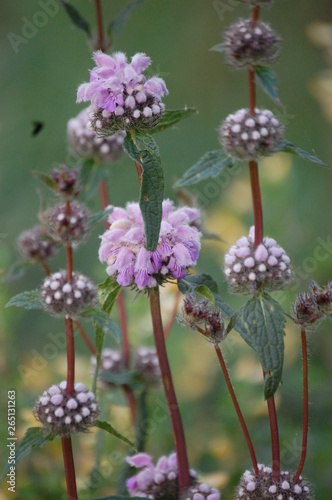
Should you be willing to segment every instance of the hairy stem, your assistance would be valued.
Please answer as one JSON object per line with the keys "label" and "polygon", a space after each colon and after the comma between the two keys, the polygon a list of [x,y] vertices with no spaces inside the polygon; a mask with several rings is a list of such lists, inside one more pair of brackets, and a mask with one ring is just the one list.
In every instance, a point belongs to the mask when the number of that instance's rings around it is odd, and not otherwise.
{"label": "hairy stem", "polygon": [[75,471],[72,448],[71,437],[61,437],[63,455],[65,470],[66,481],[67,487],[67,492],[68,500],[77,500],[77,493]]}
{"label": "hairy stem", "polygon": [[255,453],[248,429],[238,403],[231,381],[228,372],[224,359],[221,351],[219,345],[214,345],[217,354],[220,365],[222,369],[223,373],[227,386],[229,392],[236,412],[248,446],[251,457],[252,463],[253,463],[253,467],[257,476],[259,475],[259,469],[258,471],[257,461]]}
{"label": "hairy stem", "polygon": [[259,179],[258,166],[257,161],[249,161],[249,167],[251,190],[252,194],[253,206],[254,217],[255,235],[255,247],[262,243],[263,239],[263,213],[261,195]]}
{"label": "hairy stem", "polygon": [[[67,281],[70,282],[72,281],[73,266],[72,247],[70,243],[67,243],[66,249],[67,265]],[[71,214],[71,208],[70,201],[66,199],[66,213],[69,218]]]}
{"label": "hairy stem", "polygon": [[46,275],[49,276],[51,273],[51,271],[47,264],[43,261],[40,261],[40,265],[41,265]]}
{"label": "hairy stem", "polygon": [[166,340],[171,330],[175,320],[181,300],[182,296],[181,292],[178,290],[176,294],[175,303],[172,311],[164,330],[164,335]]}
{"label": "hairy stem", "polygon": [[150,290],[150,307],[155,341],[158,358],[161,371],[164,389],[171,421],[172,425],[174,442],[177,455],[179,478],[179,490],[182,491],[190,485],[190,481],[189,466],[184,432],[180,412],[177,401],[167,354],[161,316],[159,290],[157,287]]}
{"label": "hairy stem", "polygon": [[95,8],[96,12],[97,24],[98,39],[97,43],[96,50],[100,49],[100,50],[104,51],[104,41],[103,24],[102,15],[101,4],[100,0],[95,0]]}
{"label": "hairy stem", "polygon": [[67,380],[66,393],[70,396],[73,392],[74,388],[75,366],[75,358],[73,326],[73,322],[71,318],[65,318],[66,335],[67,347]]}
{"label": "hairy stem", "polygon": [[302,349],[303,378],[303,428],[302,445],[302,449],[300,461],[298,468],[294,477],[294,483],[297,483],[299,479],[301,473],[305,462],[307,450],[308,424],[308,359],[307,348],[306,333],[303,327],[301,331]]}

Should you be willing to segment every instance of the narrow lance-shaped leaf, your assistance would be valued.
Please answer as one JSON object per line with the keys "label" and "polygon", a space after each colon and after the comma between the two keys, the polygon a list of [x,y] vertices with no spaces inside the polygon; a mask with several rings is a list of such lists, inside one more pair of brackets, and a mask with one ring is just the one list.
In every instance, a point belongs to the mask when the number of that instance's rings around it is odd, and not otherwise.
{"label": "narrow lance-shaped leaf", "polygon": [[122,434],[115,429],[112,425],[107,422],[105,422],[97,420],[96,423],[96,427],[100,428],[100,429],[104,430],[132,447],[137,451],[137,450],[134,443],[127,438]]}
{"label": "narrow lance-shaped leaf", "polygon": [[239,332],[245,341],[255,350],[258,355],[264,371],[266,375],[265,382],[264,393],[265,399],[272,397],[280,384],[282,374],[284,354],[284,334],[285,318],[280,304],[267,294],[265,294],[251,299],[238,311],[245,329],[242,333]]}
{"label": "narrow lance-shaped leaf", "polygon": [[131,135],[127,133],[124,143],[124,148],[128,155],[135,161],[141,165],[143,171],[139,202],[144,222],[146,240],[145,245],[147,250],[155,251],[158,243],[160,228],[162,217],[162,207],[164,187],[164,182],[160,156],[158,147],[151,135],[136,132]]}
{"label": "narrow lance-shaped leaf", "polygon": [[151,135],[152,134],[163,131],[168,128],[173,126],[177,123],[199,112],[196,108],[184,108],[182,109],[170,110],[166,110],[163,114],[161,119],[158,123],[154,128],[150,130]]}
{"label": "narrow lance-shaped leaf", "polygon": [[280,151],[283,152],[289,153],[300,157],[310,162],[318,164],[322,166],[327,166],[325,163],[316,157],[308,153],[302,149],[297,147],[290,142],[286,141],[284,141],[280,147]]}
{"label": "narrow lance-shaped leaf", "polygon": [[109,334],[117,341],[120,339],[121,335],[120,329],[115,321],[111,318],[107,312],[102,310],[97,307],[84,311],[81,315],[82,317],[92,321],[96,322],[99,326],[105,333]]}
{"label": "narrow lance-shaped leaf", "polygon": [[276,104],[280,106],[282,104],[280,100],[278,86],[278,81],[276,75],[272,69],[264,66],[256,65],[254,69],[257,80],[262,89],[272,100]]}
{"label": "narrow lance-shaped leaf", "polygon": [[231,168],[235,162],[233,158],[226,156],[222,150],[215,150],[205,154],[199,161],[186,171],[182,178],[175,184],[175,188],[187,186],[195,184],[212,177],[217,177],[221,172],[227,168]]}
{"label": "narrow lance-shaped leaf", "polygon": [[46,184],[47,186],[53,190],[54,190],[57,188],[57,184],[53,178],[41,172],[37,171],[32,171],[31,173],[36,177]]}
{"label": "narrow lance-shaped leaf", "polygon": [[[54,435],[51,434],[45,435],[44,429],[40,427],[31,427],[33,428],[28,428],[23,437],[16,447],[15,463],[16,467],[25,457],[29,455],[33,448],[39,447],[43,447],[46,443],[54,439]],[[0,480],[5,477],[8,473],[10,469],[10,465],[11,464],[7,463],[1,475]],[[11,443],[8,440],[7,444]]]}
{"label": "narrow lance-shaped leaf", "polygon": [[224,52],[225,48],[225,43],[222,43],[218,44],[210,48],[209,50],[212,51],[220,52],[220,53]]}
{"label": "narrow lance-shaped leaf", "polygon": [[102,349],[104,344],[105,334],[104,330],[101,328],[97,322],[94,322],[95,335],[96,357],[96,363],[94,375],[92,385],[92,393],[96,393],[97,386],[97,382],[99,370],[101,358]]}
{"label": "narrow lance-shaped leaf", "polygon": [[80,13],[76,8],[67,1],[65,0],[59,0],[61,5],[65,8],[66,12],[70,18],[75,27],[85,32],[89,37],[91,36],[91,32],[89,23]]}
{"label": "narrow lance-shaped leaf", "polygon": [[135,9],[144,1],[142,0],[134,0],[123,8],[120,12],[110,23],[108,27],[108,34],[114,38],[119,36],[126,22],[132,14]]}
{"label": "narrow lance-shaped leaf", "polygon": [[14,306],[18,307],[22,307],[26,309],[42,309],[42,304],[40,298],[40,290],[33,290],[31,291],[26,291],[16,295],[6,304],[6,307]]}
{"label": "narrow lance-shaped leaf", "polygon": [[100,299],[102,306],[102,310],[110,314],[117,298],[117,297],[121,290],[121,285],[119,285],[115,279],[108,277],[105,282],[99,285],[99,293]]}

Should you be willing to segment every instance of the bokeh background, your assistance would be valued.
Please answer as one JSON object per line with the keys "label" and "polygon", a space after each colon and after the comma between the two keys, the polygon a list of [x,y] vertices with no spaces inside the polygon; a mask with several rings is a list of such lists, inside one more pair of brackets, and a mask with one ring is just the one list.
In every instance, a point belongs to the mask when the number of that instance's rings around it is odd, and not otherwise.
{"label": "bokeh background", "polygon": [[[88,78],[88,69],[92,67],[91,53],[84,34],[73,27],[62,8],[30,37],[13,49],[11,34],[20,35],[27,20],[32,23],[41,9],[40,2],[12,0],[1,4],[0,29],[1,99],[0,136],[0,203],[1,217],[0,266],[3,277],[18,258],[16,239],[20,232],[36,223],[41,201],[51,203],[47,192],[31,174],[32,169],[47,172],[59,162],[71,161],[66,141],[66,123],[83,108],[75,103],[76,87]],[[146,52],[153,60],[151,74],[158,73],[166,80],[170,93],[165,104],[170,108],[196,105],[200,114],[157,136],[165,172],[166,196],[175,199],[171,184],[207,151],[218,148],[217,128],[227,114],[248,104],[246,73],[228,71],[221,55],[208,49],[221,42],[222,31],[233,21],[248,14],[247,7],[238,2],[225,0],[146,0],[134,13],[111,48],[131,55],[139,51]],[[273,24],[284,40],[282,56],[276,67],[283,106],[278,108],[258,89],[258,104],[271,108],[287,124],[287,139],[332,165],[332,24],[331,2],[327,0],[277,0],[273,9],[262,12],[262,17]],[[168,347],[187,437],[191,465],[207,480],[224,491],[224,499],[232,498],[234,487],[250,461],[213,349],[195,334],[175,325],[168,340]],[[317,166],[296,158],[281,154],[262,162],[260,169],[266,234],[277,239],[293,259],[297,277],[295,285],[280,298],[287,311],[297,292],[306,290],[310,278],[322,284],[331,277],[332,261],[331,193],[332,169]],[[5,444],[7,389],[17,390],[17,434],[20,438],[27,427],[35,425],[31,410],[35,397],[47,387],[65,377],[65,351],[60,349],[45,365],[38,360],[49,341],[48,334],[62,332],[62,323],[39,312],[3,308],[11,296],[24,290],[37,288],[43,277],[42,269],[31,268],[21,280],[1,285],[0,351],[1,399],[1,468],[7,458]],[[205,241],[197,271],[211,274],[218,283],[221,294],[237,309],[243,300],[228,294],[221,271],[224,253],[234,240],[247,232],[253,221],[247,169],[245,163],[235,175],[195,186],[192,191],[205,212],[206,231],[217,233],[223,242]],[[317,499],[331,499],[332,479],[332,395],[332,347],[331,324],[326,323],[310,337],[310,428],[308,457],[303,473],[314,483]],[[263,399],[261,370],[255,356],[235,332],[225,343],[224,351],[237,394],[261,462],[270,463],[269,428]],[[289,322],[287,326],[285,364],[283,383],[277,395],[280,430],[282,467],[296,470],[301,448],[301,363],[299,331]],[[17,469],[17,499],[59,499],[65,490],[60,442],[53,442],[43,449],[34,451]],[[105,436],[102,445],[103,481],[98,481],[90,492],[86,485],[89,474],[95,464],[95,433],[74,440],[80,498],[95,498],[114,492],[117,475],[127,450],[113,438]],[[132,163],[125,158],[109,167],[109,187],[112,203],[121,205],[138,197],[137,179]],[[126,296],[132,344],[152,343],[151,325],[146,298],[127,292]],[[74,255],[75,266],[101,283],[106,272],[97,260],[98,236],[102,231],[101,225]],[[151,418],[147,449],[155,457],[172,450],[171,428],[165,412],[158,423]],[[128,414],[121,393],[104,395],[104,411],[114,426],[132,436]],[[77,378],[90,383],[89,356],[82,342],[77,340]],[[103,0],[104,22],[109,22],[127,2]],[[175,287],[163,290],[163,312],[166,320],[175,300]],[[93,2],[73,0],[73,4],[95,25]],[[155,389],[149,396],[149,409],[164,408],[163,391]],[[33,120],[43,121],[46,127],[35,137],[31,136]],[[0,498],[14,498],[2,481]],[[64,266],[64,257],[62,253],[52,264],[53,269]],[[98,210],[98,197],[90,202],[90,209]],[[23,367],[34,368],[26,377],[21,376]]]}

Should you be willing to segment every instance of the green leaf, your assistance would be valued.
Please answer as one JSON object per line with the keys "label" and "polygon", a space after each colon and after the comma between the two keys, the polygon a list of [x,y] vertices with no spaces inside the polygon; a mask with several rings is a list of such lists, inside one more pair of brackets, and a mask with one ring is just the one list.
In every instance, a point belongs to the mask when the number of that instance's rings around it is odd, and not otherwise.
{"label": "green leaf", "polygon": [[206,285],[202,284],[197,287],[196,292],[202,295],[206,298],[214,305],[215,305],[215,298],[213,293]]}
{"label": "green leaf", "polygon": [[5,307],[15,306],[18,307],[22,307],[26,309],[42,309],[42,304],[40,298],[40,290],[33,290],[31,291],[26,291],[19,294],[15,296],[7,303]]}
{"label": "green leaf", "polygon": [[209,289],[213,293],[218,293],[218,288],[217,284],[209,275],[205,274],[199,275],[190,275],[178,280],[178,288],[183,294],[196,292],[197,288],[203,285]]}
{"label": "green leaf", "polygon": [[221,43],[219,44],[218,44],[209,49],[211,51],[224,52],[225,48],[225,43]]}
{"label": "green leaf", "polygon": [[114,38],[119,36],[126,22],[132,14],[135,9],[144,1],[142,0],[134,0],[134,1],[125,6],[120,12],[110,23],[108,27],[108,34],[112,35]]}
{"label": "green leaf", "polygon": [[211,177],[217,177],[221,172],[227,168],[230,168],[234,165],[235,161],[233,158],[226,156],[222,150],[215,150],[207,153],[195,164],[190,168],[185,173],[182,178],[175,184],[175,188],[177,188],[192,185],[200,182]]}
{"label": "green leaf", "polygon": [[97,387],[97,382],[99,370],[101,358],[102,349],[104,344],[105,334],[104,330],[101,328],[97,322],[94,322],[95,335],[96,355],[96,365],[93,378],[92,387],[92,391],[95,395]]}
{"label": "green leaf", "polygon": [[158,146],[151,135],[133,131],[131,135],[127,133],[124,143],[124,148],[128,155],[135,161],[140,164],[143,170],[142,181],[140,192],[140,198],[139,202],[144,222],[146,240],[145,245],[146,249],[150,251],[155,251],[158,243],[162,214],[162,206],[164,187],[164,182]]}
{"label": "green leaf", "polygon": [[91,32],[89,22],[80,14],[78,10],[67,1],[65,0],[59,0],[60,4],[65,8],[66,12],[70,18],[75,27],[85,32],[88,36],[89,37],[91,36]]}
{"label": "green leaf", "polygon": [[18,261],[11,266],[8,271],[4,277],[2,281],[5,283],[9,283],[10,282],[15,281],[23,277],[27,268],[32,266],[33,264],[30,262],[24,262]]}
{"label": "green leaf", "polygon": [[251,298],[239,311],[245,329],[241,336],[257,353],[266,376],[264,391],[265,399],[271,398],[276,391],[280,383],[282,374],[284,354],[284,334],[285,318],[280,304],[267,294]]}
{"label": "green leaf", "polygon": [[134,443],[113,428],[112,425],[107,422],[105,422],[97,420],[95,425],[99,428],[104,430],[111,434],[132,447],[137,451],[137,450]]}
{"label": "green leaf", "polygon": [[106,210],[100,211],[89,216],[88,221],[88,225],[91,226],[96,224],[102,221],[113,211],[113,207],[111,207]]}
{"label": "green leaf", "polygon": [[[25,457],[29,455],[33,448],[38,447],[42,447],[48,442],[53,440],[55,436],[51,434],[46,435],[42,427],[33,427],[27,429],[22,439],[19,443],[16,448],[15,465],[17,466]],[[1,475],[0,480],[4,478],[8,473],[10,469],[10,464],[7,463]]]}
{"label": "green leaf", "polygon": [[282,105],[279,94],[278,85],[278,81],[276,75],[272,69],[264,66],[256,65],[254,69],[257,80],[263,91],[271,98],[274,103],[278,105]]}
{"label": "green leaf", "polygon": [[54,190],[57,188],[57,184],[54,180],[54,179],[41,172],[37,171],[32,171],[31,173],[36,177],[42,181],[50,188],[53,190]]}
{"label": "green leaf", "polygon": [[121,333],[119,328],[115,321],[111,318],[107,312],[102,310],[97,307],[86,310],[81,315],[82,317],[95,322],[106,334],[110,334],[118,342],[121,337]]}
{"label": "green leaf", "polygon": [[280,147],[280,151],[292,154],[300,157],[310,162],[318,164],[322,166],[327,166],[326,164],[316,157],[297,147],[290,142],[286,141],[284,141]]}
{"label": "green leaf", "polygon": [[117,386],[127,385],[131,386],[135,384],[135,381],[137,384],[137,376],[136,372],[132,371],[130,371],[122,373],[113,373],[105,372],[101,371],[99,374],[99,379],[103,380],[103,381],[111,383]]}
{"label": "green leaf", "polygon": [[180,121],[198,113],[198,110],[195,108],[185,108],[181,109],[171,110],[166,110],[163,114],[161,119],[158,123],[157,126],[150,130],[150,134],[163,131],[168,128],[173,126]]}
{"label": "green leaf", "polygon": [[119,285],[115,279],[108,277],[105,282],[99,285],[99,292],[100,300],[102,304],[102,309],[109,314],[111,314],[112,309],[121,290],[121,285]]}

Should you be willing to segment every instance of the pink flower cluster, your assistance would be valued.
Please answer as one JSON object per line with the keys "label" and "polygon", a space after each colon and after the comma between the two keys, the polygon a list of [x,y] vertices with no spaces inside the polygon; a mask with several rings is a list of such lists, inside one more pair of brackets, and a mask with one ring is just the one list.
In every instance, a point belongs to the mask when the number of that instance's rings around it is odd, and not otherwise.
{"label": "pink flower cluster", "polygon": [[115,207],[109,217],[110,228],[102,235],[99,256],[100,261],[107,263],[107,273],[111,276],[115,276],[119,285],[126,286],[134,284],[140,289],[154,287],[170,278],[180,279],[186,276],[188,268],[195,266],[199,255],[201,234],[197,228],[200,221],[200,213],[198,209],[186,207],[176,209],[171,200],[164,200],[162,206],[163,212],[158,246],[154,252],[146,250],[143,219],[138,203],[127,203],[126,209]]}

